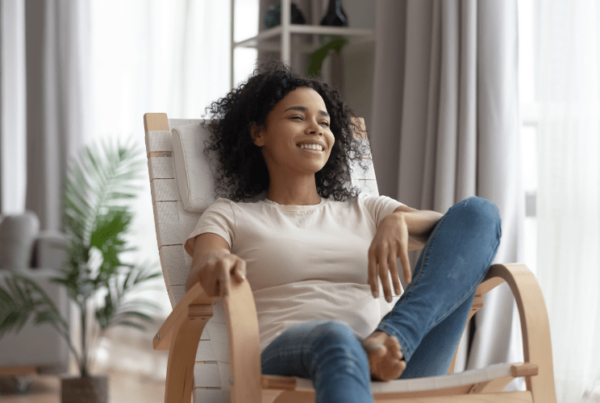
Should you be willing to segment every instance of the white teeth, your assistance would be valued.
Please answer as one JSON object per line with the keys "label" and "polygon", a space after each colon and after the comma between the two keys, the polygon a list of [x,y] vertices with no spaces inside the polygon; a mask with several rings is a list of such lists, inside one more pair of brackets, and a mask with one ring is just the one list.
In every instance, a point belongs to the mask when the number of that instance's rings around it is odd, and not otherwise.
{"label": "white teeth", "polygon": [[301,147],[299,148],[305,149],[322,151],[323,149],[324,148],[320,145],[316,144],[303,144],[299,146]]}

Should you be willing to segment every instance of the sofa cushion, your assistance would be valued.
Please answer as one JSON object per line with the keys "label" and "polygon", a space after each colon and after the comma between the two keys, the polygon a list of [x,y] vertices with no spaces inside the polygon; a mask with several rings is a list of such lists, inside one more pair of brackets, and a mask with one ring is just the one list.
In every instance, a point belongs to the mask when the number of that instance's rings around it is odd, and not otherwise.
{"label": "sofa cushion", "polygon": [[37,216],[34,212],[26,211],[25,213],[5,216],[1,219],[0,226],[0,269],[22,269],[30,267],[34,242],[39,230],[39,221]]}

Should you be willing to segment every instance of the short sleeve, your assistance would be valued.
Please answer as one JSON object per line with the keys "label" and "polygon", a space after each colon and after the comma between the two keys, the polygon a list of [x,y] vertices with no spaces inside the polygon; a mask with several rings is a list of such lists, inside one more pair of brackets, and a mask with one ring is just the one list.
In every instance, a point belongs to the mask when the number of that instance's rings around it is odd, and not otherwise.
{"label": "short sleeve", "polygon": [[376,224],[378,226],[382,219],[393,212],[396,208],[404,204],[398,201],[386,196],[373,196],[359,195],[358,201],[364,206],[371,216]]}
{"label": "short sleeve", "polygon": [[199,235],[205,233],[211,233],[216,234],[225,239],[231,249],[234,239],[235,215],[232,206],[233,202],[226,199],[220,198],[208,207],[201,216],[196,226],[193,231],[186,240],[184,246],[185,251],[191,256],[193,256],[194,238]]}

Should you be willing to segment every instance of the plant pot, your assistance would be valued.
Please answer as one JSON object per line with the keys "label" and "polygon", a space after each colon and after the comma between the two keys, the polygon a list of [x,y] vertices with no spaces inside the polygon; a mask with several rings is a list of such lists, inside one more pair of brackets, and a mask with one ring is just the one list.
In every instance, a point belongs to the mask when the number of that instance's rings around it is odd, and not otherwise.
{"label": "plant pot", "polygon": [[61,385],[61,403],[108,403],[108,377],[104,375],[99,376],[92,376],[72,378],[62,378]]}

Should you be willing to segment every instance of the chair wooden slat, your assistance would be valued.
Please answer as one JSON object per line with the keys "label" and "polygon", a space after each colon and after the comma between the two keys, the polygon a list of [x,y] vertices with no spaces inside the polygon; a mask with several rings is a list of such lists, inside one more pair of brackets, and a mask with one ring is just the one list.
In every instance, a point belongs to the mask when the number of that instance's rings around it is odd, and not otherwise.
{"label": "chair wooden slat", "polygon": [[162,130],[160,131],[152,131],[147,133],[146,140],[146,145],[148,154],[156,152],[172,152],[171,134],[170,130]]}
{"label": "chair wooden slat", "polygon": [[154,213],[157,224],[159,247],[166,245],[179,245],[183,244],[184,239],[182,239],[179,226],[179,219],[177,207],[177,202],[160,202],[153,205]]}
{"label": "chair wooden slat", "polygon": [[173,285],[170,287],[170,291],[169,295],[172,306],[174,306],[182,299],[186,292],[185,287],[185,285]]}
{"label": "chair wooden slat", "polygon": [[155,179],[174,179],[174,169],[172,159],[172,157],[149,157],[149,176],[151,181]]}
{"label": "chair wooden slat", "polygon": [[161,265],[164,267],[172,267],[181,268],[185,263],[184,259],[184,255],[183,245],[167,245],[160,248],[159,253],[161,261]]}
{"label": "chair wooden slat", "polygon": [[153,203],[169,201],[176,201],[180,200],[180,197],[175,179],[155,179],[151,181],[151,191]]}
{"label": "chair wooden slat", "polygon": [[222,343],[218,343],[215,341],[207,341],[201,340],[198,346],[196,357],[196,362],[201,361],[217,361],[228,362],[227,344]]}
{"label": "chair wooden slat", "polygon": [[195,387],[215,387],[213,388],[221,387],[221,380],[217,362],[209,362],[202,364],[194,364],[194,383]]}
{"label": "chair wooden slat", "polygon": [[229,391],[223,391],[218,389],[195,388],[193,394],[193,398],[195,402],[225,403],[229,403]]}

